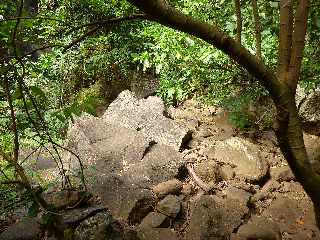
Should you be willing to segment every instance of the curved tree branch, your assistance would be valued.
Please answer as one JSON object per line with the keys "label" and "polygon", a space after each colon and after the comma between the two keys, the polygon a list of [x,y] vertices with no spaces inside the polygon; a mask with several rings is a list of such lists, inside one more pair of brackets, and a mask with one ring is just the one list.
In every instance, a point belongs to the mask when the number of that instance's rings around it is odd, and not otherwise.
{"label": "curved tree branch", "polygon": [[151,16],[153,20],[162,24],[180,31],[188,33],[202,39],[225,53],[238,63],[241,66],[247,70],[260,81],[262,85],[268,89],[274,101],[279,102],[282,95],[285,89],[285,85],[278,80],[274,73],[270,70],[245,48],[239,44],[239,43],[217,27],[195,19],[180,12],[172,7],[164,0],[130,0],[130,2],[137,6],[147,14]]}

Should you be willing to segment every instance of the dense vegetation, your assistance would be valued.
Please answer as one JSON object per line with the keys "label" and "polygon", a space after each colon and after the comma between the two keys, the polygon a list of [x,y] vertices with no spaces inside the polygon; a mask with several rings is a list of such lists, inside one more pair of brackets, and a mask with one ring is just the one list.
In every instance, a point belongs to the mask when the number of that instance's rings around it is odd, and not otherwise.
{"label": "dense vegetation", "polygon": [[[0,179],[4,184],[0,185],[1,209],[8,209],[16,199],[17,183],[28,189],[26,196],[21,199],[33,199],[40,206],[46,205],[33,190],[34,183],[40,181],[27,169],[28,162],[33,160],[18,157],[26,149],[48,148],[59,165],[61,151],[67,127],[74,117],[84,111],[96,115],[99,106],[105,106],[115,97],[119,90],[129,87],[131,80],[147,74],[161,81],[157,93],[168,104],[176,105],[188,98],[195,97],[206,103],[223,106],[230,110],[231,119],[238,127],[263,129],[271,127],[271,121],[266,114],[264,121],[253,118],[248,111],[250,105],[268,95],[268,91],[258,83],[252,75],[224,53],[205,41],[186,33],[180,32],[148,20],[154,20],[152,14],[147,15],[130,3],[123,0],[104,1],[100,0],[33,0],[17,1],[5,0],[0,3],[0,114],[0,154],[2,159],[0,163]],[[176,0],[170,2],[174,7],[183,13],[222,29],[230,36],[235,38],[240,29],[241,43],[251,54],[255,54],[258,47],[256,21],[251,1],[242,1],[240,6],[242,29],[236,24],[239,19],[233,0],[206,1]],[[308,89],[317,87],[320,80],[320,6],[315,0],[311,4],[309,13],[308,28],[300,77],[301,85]],[[257,9],[260,23],[261,45],[261,59],[274,73],[277,69],[279,37],[280,33],[279,1],[259,1]]]}

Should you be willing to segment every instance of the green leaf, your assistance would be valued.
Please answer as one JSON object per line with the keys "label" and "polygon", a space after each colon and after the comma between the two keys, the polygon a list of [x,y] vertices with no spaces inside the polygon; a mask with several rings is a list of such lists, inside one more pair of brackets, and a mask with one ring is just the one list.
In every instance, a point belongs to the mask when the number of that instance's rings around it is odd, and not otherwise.
{"label": "green leaf", "polygon": [[278,8],[278,2],[270,2],[270,6],[274,8]]}
{"label": "green leaf", "polygon": [[46,96],[44,92],[43,93],[42,89],[37,86],[31,86],[30,89],[34,96],[38,96],[42,99],[40,100],[46,100]]}

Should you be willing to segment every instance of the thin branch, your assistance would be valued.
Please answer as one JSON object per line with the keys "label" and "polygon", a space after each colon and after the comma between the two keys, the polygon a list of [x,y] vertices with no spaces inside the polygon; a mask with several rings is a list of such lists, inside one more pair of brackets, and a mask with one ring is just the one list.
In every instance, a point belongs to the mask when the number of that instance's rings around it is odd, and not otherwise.
{"label": "thin branch", "polygon": [[21,166],[28,158],[30,158],[30,157],[33,153],[37,152],[40,147],[39,145],[38,147],[31,151],[20,163]]}
{"label": "thin branch", "polygon": [[[36,131],[37,135],[41,138],[43,138],[40,132],[41,132],[37,125],[32,118],[29,112],[29,110],[27,106],[26,99],[24,94],[22,94],[22,101],[23,99],[24,108],[26,112],[28,118],[31,123]],[[40,112],[38,110],[34,100],[23,80],[23,78],[22,78],[18,80],[19,87],[22,92],[25,91],[29,96],[30,98],[30,95],[32,99],[31,101],[33,105],[36,109],[37,114],[40,119],[42,119]],[[61,160],[59,153],[58,156],[59,162],[57,161],[53,155],[52,156],[56,163],[60,173],[63,177],[65,179],[67,179],[64,172],[62,158]],[[21,61],[22,66],[23,72],[24,70],[24,65]],[[50,138],[51,139],[49,134],[48,133],[49,139],[50,142]],[[50,154],[52,153],[50,152],[49,152]],[[60,161],[60,165],[59,164]]]}
{"label": "thin branch", "polygon": [[4,171],[4,169],[3,171],[1,167],[0,170],[0,171],[3,176],[8,180],[9,180],[9,178]]}
{"label": "thin branch", "polygon": [[86,27],[97,26],[102,27],[100,26],[105,26],[116,23],[133,20],[140,19],[149,19],[150,17],[146,14],[131,14],[133,15],[119,17],[115,18],[111,18],[106,20],[97,21],[77,26],[69,30],[66,34],[67,35],[73,32]]}
{"label": "thin branch", "polygon": [[[14,161],[18,164],[19,146],[19,140],[17,127],[16,118],[13,106],[13,104],[10,91],[10,83],[6,76],[4,82],[5,86],[4,86],[8,103],[9,104],[10,112],[12,123],[12,129],[14,136]],[[16,38],[18,26],[20,22],[19,18],[16,22],[12,35],[12,44],[14,47],[14,53],[17,58],[18,55],[16,45]],[[23,0],[21,0],[20,3],[18,10],[18,17],[20,17],[22,13],[23,5]]]}
{"label": "thin branch", "polygon": [[69,49],[75,45],[79,43],[89,36],[94,34],[100,27],[96,27],[88,31],[87,32],[76,39],[74,40],[69,44],[64,47],[63,52],[65,52]]}
{"label": "thin branch", "polygon": [[188,171],[188,172],[194,181],[200,188],[206,192],[208,192],[212,189],[198,177],[195,172],[192,165],[192,162],[188,162],[186,165],[186,167]]}
{"label": "thin branch", "polygon": [[84,173],[84,167],[82,162],[78,154],[77,154],[73,151],[70,149],[58,144],[54,142],[52,143],[54,144],[58,147],[64,150],[69,152],[76,157],[79,163],[80,167],[81,174],[82,176],[81,180],[83,185],[84,185],[85,190],[87,190],[87,187],[85,182]]}
{"label": "thin branch", "polygon": [[53,21],[62,22],[64,23],[64,21],[59,19],[52,18],[46,17],[22,17],[16,16],[18,17],[12,17],[0,20],[0,24],[2,22],[10,21],[23,20],[49,20]]}
{"label": "thin branch", "polygon": [[18,180],[8,180],[4,181],[0,181],[0,186],[1,184],[4,185],[17,185],[25,187],[25,185],[22,181]]}

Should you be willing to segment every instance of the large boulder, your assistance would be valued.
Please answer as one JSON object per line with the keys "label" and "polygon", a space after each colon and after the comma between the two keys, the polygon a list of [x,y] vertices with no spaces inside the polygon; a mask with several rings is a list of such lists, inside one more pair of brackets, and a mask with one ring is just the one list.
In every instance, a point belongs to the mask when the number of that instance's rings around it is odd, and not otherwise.
{"label": "large boulder", "polygon": [[[181,154],[172,146],[157,144],[140,131],[130,127],[109,122],[103,119],[85,115],[78,118],[68,132],[68,147],[78,154],[81,160],[89,187],[92,192],[99,195],[103,204],[109,208],[115,217],[125,219],[134,224],[139,223],[148,213],[152,211],[156,203],[156,196],[151,190],[152,186],[175,178],[184,162]],[[64,157],[64,166],[72,173],[78,172],[80,165],[78,159],[68,151]]]}
{"label": "large boulder", "polygon": [[244,177],[246,181],[253,182],[257,182],[262,180],[266,177],[269,167],[266,161],[261,157],[259,148],[254,144],[244,139],[237,137],[233,137],[223,141],[217,141],[215,146],[210,149],[207,154],[209,159],[213,159],[218,162],[231,166],[234,170],[236,175],[240,177]]}
{"label": "large boulder", "polygon": [[181,167],[183,166],[185,162],[180,153],[171,147],[163,145],[157,144],[149,148],[144,157],[140,161],[135,164],[132,164],[128,170],[123,173],[125,177],[126,176],[133,182],[139,182],[139,184],[148,187],[171,179],[177,176]]}
{"label": "large boulder", "polygon": [[[68,147],[75,150],[76,152],[82,160],[84,165],[93,166],[97,164],[101,167],[111,170],[119,170],[133,162],[142,159],[145,151],[149,145],[149,141],[141,134],[136,131],[104,122],[102,119],[87,115],[83,115],[75,120],[73,125],[68,132]],[[78,165],[74,155],[69,152],[66,152],[65,161],[70,162],[71,167]]]}
{"label": "large boulder", "polygon": [[176,124],[173,120],[169,119],[164,116],[165,109],[163,101],[157,97],[151,96],[146,99],[138,99],[134,94],[129,91],[122,91],[115,101],[111,103],[104,115],[103,119],[105,122],[131,129],[138,131],[150,141],[174,147],[176,149],[180,149],[191,136],[187,129],[185,129]]}
{"label": "large boulder", "polygon": [[191,212],[189,228],[186,234],[188,240],[221,240],[230,239],[231,233],[240,226],[242,222],[243,217],[248,213],[248,209],[245,205],[238,201],[233,199],[222,200],[220,201],[209,195],[202,195],[191,208]]}

